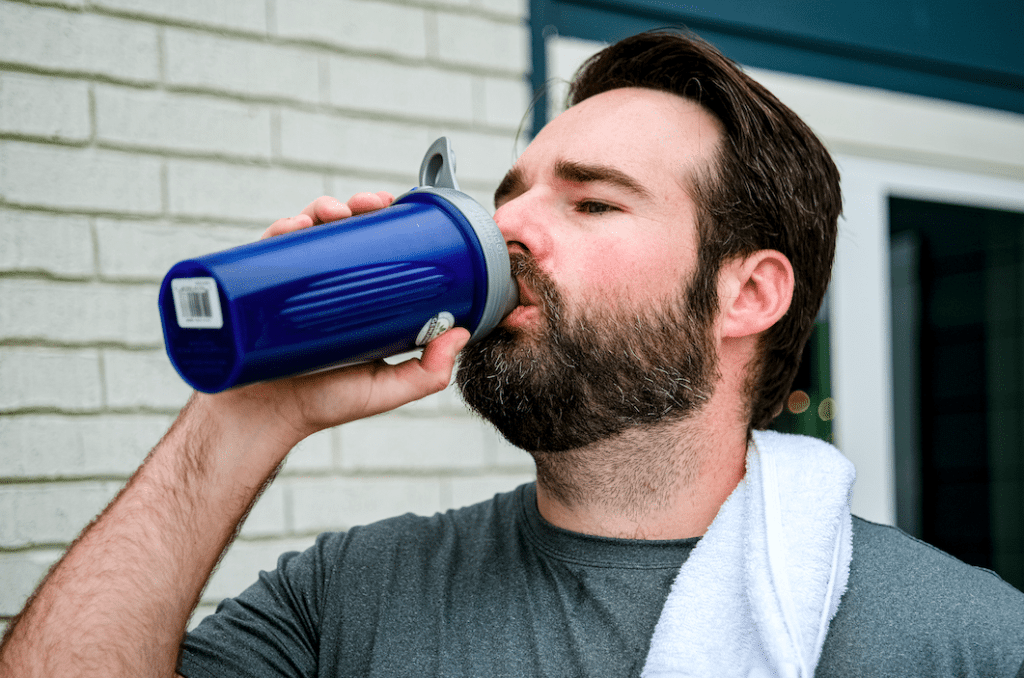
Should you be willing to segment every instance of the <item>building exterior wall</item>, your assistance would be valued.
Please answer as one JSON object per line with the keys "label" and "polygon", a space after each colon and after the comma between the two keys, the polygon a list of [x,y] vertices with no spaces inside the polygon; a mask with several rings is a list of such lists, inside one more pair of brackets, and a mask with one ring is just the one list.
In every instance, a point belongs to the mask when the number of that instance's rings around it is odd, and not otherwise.
{"label": "building exterior wall", "polygon": [[[231,0],[220,2],[137,0],[69,0],[49,3],[0,0],[0,629],[20,608],[36,583],[72,539],[111,498],[160,437],[190,394],[164,355],[155,297],[162,275],[177,260],[254,240],[274,219],[295,214],[321,193],[345,198],[358,191],[388,190],[398,195],[414,185],[422,153],[442,133],[453,139],[462,188],[489,207],[491,192],[516,155],[517,132],[529,102],[526,80],[528,45],[524,3],[505,0]],[[254,510],[206,591],[199,617],[255,579],[258,570],[272,568],[279,553],[308,546],[316,534],[408,511],[427,514],[483,499],[532,478],[532,463],[466,410],[452,388],[397,411],[316,435],[302,442]]]}

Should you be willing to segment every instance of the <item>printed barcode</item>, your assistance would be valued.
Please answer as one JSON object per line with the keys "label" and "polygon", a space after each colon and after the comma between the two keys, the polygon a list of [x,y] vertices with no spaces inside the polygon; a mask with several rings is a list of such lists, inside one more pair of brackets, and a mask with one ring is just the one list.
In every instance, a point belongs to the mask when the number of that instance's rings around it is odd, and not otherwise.
{"label": "printed barcode", "polygon": [[217,284],[213,278],[206,277],[172,279],[171,284],[178,326],[184,329],[219,329],[223,327],[223,318]]}
{"label": "printed barcode", "polygon": [[210,318],[213,316],[208,291],[204,290],[183,290],[184,296],[184,308],[187,312],[187,317],[192,318]]}

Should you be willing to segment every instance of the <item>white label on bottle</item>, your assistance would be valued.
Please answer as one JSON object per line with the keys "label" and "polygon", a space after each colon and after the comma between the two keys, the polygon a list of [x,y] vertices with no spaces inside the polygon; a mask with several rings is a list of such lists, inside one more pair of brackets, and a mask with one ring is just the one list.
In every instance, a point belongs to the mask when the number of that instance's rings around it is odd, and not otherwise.
{"label": "white label on bottle", "polygon": [[455,325],[455,317],[450,312],[441,312],[429,319],[418,334],[416,340],[416,345],[423,346]]}
{"label": "white label on bottle", "polygon": [[171,287],[178,326],[184,329],[219,329],[223,327],[223,318],[216,281],[210,277],[197,277],[195,278],[180,278],[171,280]]}

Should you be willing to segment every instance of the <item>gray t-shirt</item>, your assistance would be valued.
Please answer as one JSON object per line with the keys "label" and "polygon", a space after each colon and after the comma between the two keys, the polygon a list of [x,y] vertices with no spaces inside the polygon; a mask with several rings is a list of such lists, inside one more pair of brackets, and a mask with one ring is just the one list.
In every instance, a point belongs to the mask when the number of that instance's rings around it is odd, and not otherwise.
{"label": "gray t-shirt", "polygon": [[[259,581],[236,598],[227,600],[184,641],[179,671],[188,678],[291,676],[416,676],[554,676],[621,677],[640,676],[653,630],[676,573],[699,540],[655,541],[606,539],[564,531],[545,522],[536,509],[535,487],[531,484],[477,505],[429,517],[403,516],[341,533],[323,534],[309,551],[282,555],[275,573],[262,573]],[[1024,595],[991,573],[966,565],[893,529],[854,519],[854,555],[849,585],[825,645],[816,676],[1024,676]]]}

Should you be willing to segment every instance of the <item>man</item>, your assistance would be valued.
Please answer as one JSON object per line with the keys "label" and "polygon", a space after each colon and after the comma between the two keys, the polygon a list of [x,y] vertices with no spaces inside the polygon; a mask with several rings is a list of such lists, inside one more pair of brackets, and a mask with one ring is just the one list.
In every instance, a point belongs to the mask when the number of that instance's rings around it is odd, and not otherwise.
{"label": "man", "polygon": [[[742,675],[1024,675],[1024,597],[990,573],[970,568],[893,530],[850,518],[846,508],[819,522],[817,500],[844,508],[851,478],[835,453],[787,438],[758,435],[780,409],[827,284],[840,208],[837,171],[821,144],[796,116],[705,43],[683,36],[658,32],[627,39],[592,59],[573,86],[572,107],[541,131],[496,191],[496,219],[507,241],[522,302],[491,337],[463,352],[457,378],[467,402],[536,460],[539,481],[488,502],[430,518],[407,516],[321,538],[307,553],[283,555],[277,570],[222,607],[182,643],[183,628],[206,580],[244,515],[292,446],[316,430],[387,410],[445,387],[468,332],[454,329],[429,344],[422,357],[393,367],[378,363],[240,388],[214,396],[197,394],[117,499],[68,552],[12,627],[0,663],[11,675],[243,675],[589,675]],[[343,204],[325,197],[268,229],[268,236],[386,206],[391,196],[362,194]],[[828,570],[822,574],[800,568],[821,554]],[[821,522],[831,527],[820,549],[811,544]],[[751,566],[764,543],[766,567]]]}

